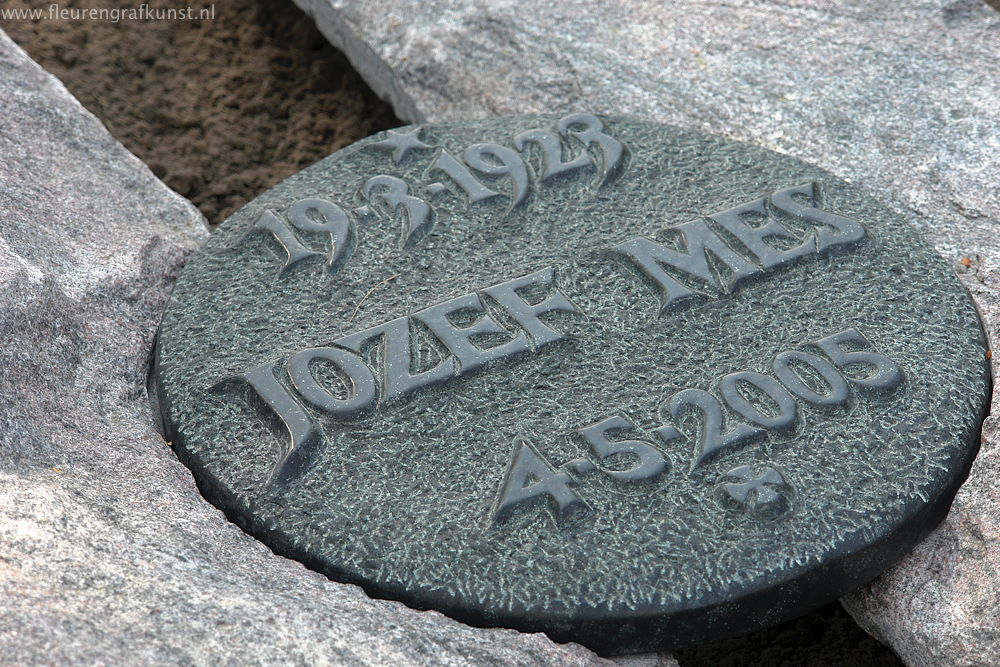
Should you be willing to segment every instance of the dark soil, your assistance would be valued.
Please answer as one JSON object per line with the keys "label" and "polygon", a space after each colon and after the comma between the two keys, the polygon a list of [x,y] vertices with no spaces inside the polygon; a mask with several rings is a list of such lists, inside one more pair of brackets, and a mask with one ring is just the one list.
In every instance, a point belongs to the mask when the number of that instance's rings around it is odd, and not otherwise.
{"label": "dark soil", "polygon": [[[111,132],[171,187],[195,203],[213,224],[279,181],[359,138],[401,124],[386,104],[377,99],[338,51],[334,50],[290,0],[231,0],[216,3],[216,18],[206,21],[167,21],[25,20],[1,22],[0,26],[108,126]],[[865,634],[836,602],[800,619],[741,637],[676,652],[682,667],[793,666],[854,665],[896,667],[903,663],[887,648]],[[122,7],[135,5],[63,1],[61,7]],[[0,0],[0,8],[49,6],[20,0]],[[178,3],[150,0],[152,7],[178,7]]]}
{"label": "dark soil", "polygon": [[[97,20],[8,20],[0,26],[38,62],[64,82],[74,95],[109,127],[110,132],[173,189],[194,202],[214,225],[267,188],[342,147],[379,130],[400,125],[390,108],[371,92],[342,55],[328,44],[309,19],[288,0],[228,0],[216,3],[214,20],[166,20],[109,22]],[[140,3],[63,1],[61,7],[137,7]],[[50,3],[0,0],[2,8],[40,7],[47,12]],[[179,7],[185,3],[151,0],[151,7]],[[210,3],[192,0],[195,10]]]}
{"label": "dark soil", "polygon": [[682,667],[903,667],[904,663],[887,647],[869,636],[856,625],[839,603],[835,602],[793,621],[735,638],[678,651],[673,654]]}

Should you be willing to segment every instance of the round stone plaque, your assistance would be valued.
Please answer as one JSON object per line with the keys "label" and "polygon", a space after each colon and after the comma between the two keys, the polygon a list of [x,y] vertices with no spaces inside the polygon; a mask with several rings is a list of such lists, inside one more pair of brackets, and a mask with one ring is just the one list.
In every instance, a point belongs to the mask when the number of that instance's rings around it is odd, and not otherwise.
{"label": "round stone plaque", "polygon": [[778,623],[838,597],[891,565],[939,522],[972,463],[990,388],[985,339],[972,302],[948,266],[900,219],[861,190],[796,159],[689,130],[580,113],[396,129],[356,143],[283,182],[233,215],[189,263],[176,286],[159,334],[155,375],[166,434],[208,498],[272,549],[378,596],[438,610],[471,624],[538,630],[609,654],[675,648]]}

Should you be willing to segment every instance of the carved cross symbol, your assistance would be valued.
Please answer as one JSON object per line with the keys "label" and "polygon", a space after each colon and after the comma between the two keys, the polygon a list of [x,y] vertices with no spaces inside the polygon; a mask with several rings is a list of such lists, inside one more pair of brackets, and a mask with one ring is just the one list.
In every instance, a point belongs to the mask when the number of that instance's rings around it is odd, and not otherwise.
{"label": "carved cross symbol", "polygon": [[788,484],[779,472],[770,467],[765,467],[755,474],[751,466],[745,465],[733,469],[727,472],[725,476],[739,479],[744,481],[728,483],[724,485],[725,490],[731,498],[744,505],[752,504],[758,507],[772,504],[780,500],[783,496],[771,487],[782,487]]}
{"label": "carved cross symbol", "polygon": [[391,152],[393,161],[397,164],[401,162],[409,150],[414,149],[429,149],[434,147],[420,140],[420,135],[422,128],[419,126],[408,132],[401,132],[394,130],[387,130],[387,138],[379,142],[372,144],[372,147],[378,150],[386,152]]}

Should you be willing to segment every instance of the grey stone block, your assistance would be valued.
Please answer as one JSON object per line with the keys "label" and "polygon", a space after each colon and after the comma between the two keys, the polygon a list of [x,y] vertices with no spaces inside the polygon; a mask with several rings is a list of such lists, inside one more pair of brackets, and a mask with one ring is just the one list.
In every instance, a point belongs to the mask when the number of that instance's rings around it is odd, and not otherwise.
{"label": "grey stone block", "polygon": [[[547,3],[428,0],[417,5],[399,0],[295,0],[314,17],[327,38],[344,51],[377,92],[392,101],[399,116],[414,122],[576,110],[636,116],[705,130],[770,147],[818,165],[866,189],[912,222],[956,269],[976,299],[992,336],[1000,319],[1000,244],[994,230],[1000,219],[1000,14],[978,0],[924,0],[901,4],[858,0],[830,4],[821,0],[657,3],[643,1]],[[982,452],[945,523],[902,564],[844,601],[861,624],[887,641],[912,665],[983,665],[1000,653],[1000,524],[995,480],[1000,476],[1000,433],[994,419],[984,427]]]}
{"label": "grey stone block", "polygon": [[163,185],[57,82],[0,31],[0,655],[7,664],[248,664],[595,664],[603,661],[577,646],[555,644],[542,635],[469,628],[434,612],[416,612],[399,604],[369,599],[358,587],[336,584],[294,562],[279,557],[238,529],[200,496],[190,475],[156,431],[145,388],[152,339],[170,287],[187,255],[208,236],[203,219],[193,206]]}

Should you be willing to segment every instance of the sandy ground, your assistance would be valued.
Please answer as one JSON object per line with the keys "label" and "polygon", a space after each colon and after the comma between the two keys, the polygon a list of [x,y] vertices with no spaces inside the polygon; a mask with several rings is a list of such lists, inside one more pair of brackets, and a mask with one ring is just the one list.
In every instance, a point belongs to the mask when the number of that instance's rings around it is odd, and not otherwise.
{"label": "sandy ground", "polygon": [[[359,138],[400,124],[389,107],[371,92],[340,53],[330,47],[311,22],[287,0],[228,0],[216,3],[214,20],[121,22],[82,20],[1,21],[0,26],[44,67],[61,79],[78,99],[101,120],[128,149],[146,162],[163,181],[194,202],[214,225],[268,187]],[[132,7],[140,3],[62,2],[61,7]],[[3,8],[34,7],[48,11],[49,2],[0,1]],[[152,1],[152,7],[179,7],[185,3]],[[192,8],[211,6],[192,0]]]}
{"label": "sandy ground", "polygon": [[[288,0],[229,0],[215,3],[215,19],[200,21],[107,22],[91,20],[0,20],[0,26],[40,64],[60,78],[83,104],[106,123],[112,133],[171,187],[195,203],[214,225],[265,189],[354,140],[400,124],[388,106],[376,98],[340,53],[330,47],[308,19]],[[798,620],[741,637],[677,652],[682,667],[791,666],[859,665],[885,667],[902,665],[892,652],[861,631],[836,602]],[[61,7],[132,7],[140,3],[62,2]],[[1,8],[48,7],[49,3],[0,0]],[[176,7],[183,4],[152,0],[153,7]],[[193,1],[194,9],[210,5]]]}

